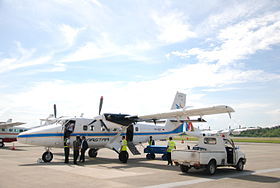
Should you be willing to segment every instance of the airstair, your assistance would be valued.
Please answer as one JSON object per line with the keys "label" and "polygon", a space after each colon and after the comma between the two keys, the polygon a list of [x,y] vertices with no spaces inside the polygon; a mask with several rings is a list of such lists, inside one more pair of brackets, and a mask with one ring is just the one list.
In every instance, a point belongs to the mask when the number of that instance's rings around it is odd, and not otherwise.
{"label": "airstair", "polygon": [[135,146],[134,143],[129,141],[128,143],[128,147],[133,155],[140,155],[141,154]]}

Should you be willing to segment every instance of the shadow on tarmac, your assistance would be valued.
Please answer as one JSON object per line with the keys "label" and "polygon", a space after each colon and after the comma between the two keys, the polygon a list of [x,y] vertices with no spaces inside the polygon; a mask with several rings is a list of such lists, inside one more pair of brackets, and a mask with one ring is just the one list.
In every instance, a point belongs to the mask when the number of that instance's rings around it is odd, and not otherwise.
{"label": "shadow on tarmac", "polygon": [[255,174],[254,175],[255,171],[245,170],[241,172],[236,170],[232,168],[217,168],[215,175],[211,176],[202,171],[204,170],[203,169],[199,169],[199,170],[192,169],[187,173],[182,173],[179,175],[185,176],[189,176],[202,178],[206,178],[216,180],[227,178],[237,179],[240,180],[251,181],[261,183],[275,183],[280,182],[280,178],[267,176],[259,175]]}
{"label": "shadow on tarmac", "polygon": [[[255,174],[254,175],[255,171],[245,170],[241,172],[233,168],[217,168],[215,175],[211,176],[206,173],[204,169],[193,169],[195,168],[190,169],[188,173],[182,173],[178,166],[166,166],[167,161],[162,161],[164,164],[151,163],[154,161],[158,161],[160,159],[152,160],[148,160],[142,157],[136,158],[130,158],[127,163],[121,163],[118,158],[102,158],[104,157],[90,158],[86,157],[86,161],[83,163],[78,163],[78,167],[79,166],[87,167],[101,166],[108,169],[124,169],[141,167],[148,168],[158,169],[172,171],[178,171],[179,175],[184,176],[189,176],[199,178],[204,178],[216,180],[227,178],[231,178],[236,179],[256,182],[263,183],[276,183],[280,181],[280,178],[265,176]],[[71,167],[77,166],[77,165],[73,164],[73,156],[74,155],[70,154],[69,159],[69,163],[67,164],[64,163],[64,160],[53,162],[46,163],[42,162],[40,163],[22,164],[18,166],[56,166],[67,165]],[[52,153],[55,155],[65,156],[63,153]],[[114,164],[114,166],[108,166],[105,164]]]}

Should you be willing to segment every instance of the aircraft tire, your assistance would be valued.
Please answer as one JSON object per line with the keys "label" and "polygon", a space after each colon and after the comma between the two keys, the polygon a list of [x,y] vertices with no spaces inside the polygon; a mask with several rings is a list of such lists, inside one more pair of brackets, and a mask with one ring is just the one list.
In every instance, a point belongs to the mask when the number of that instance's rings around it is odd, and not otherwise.
{"label": "aircraft tire", "polygon": [[4,143],[2,142],[0,142],[0,148],[4,147]]}
{"label": "aircraft tire", "polygon": [[121,151],[119,154],[119,160],[123,163],[127,163],[127,161],[129,157],[128,152],[126,151]]}
{"label": "aircraft tire", "polygon": [[53,154],[51,152],[47,151],[45,152],[44,152],[42,156],[42,160],[45,162],[50,162],[53,158]]}
{"label": "aircraft tire", "polygon": [[90,150],[89,148],[88,155],[90,158],[96,158],[98,153],[98,151],[97,153],[98,149],[93,148],[95,149],[92,148]]}
{"label": "aircraft tire", "polygon": [[155,158],[155,154],[153,153],[149,154],[151,155],[151,159],[154,160]]}

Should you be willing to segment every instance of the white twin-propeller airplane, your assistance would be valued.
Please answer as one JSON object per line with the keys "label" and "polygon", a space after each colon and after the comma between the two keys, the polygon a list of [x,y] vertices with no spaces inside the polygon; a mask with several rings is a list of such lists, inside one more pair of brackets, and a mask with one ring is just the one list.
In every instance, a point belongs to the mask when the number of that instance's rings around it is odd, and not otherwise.
{"label": "white twin-propeller airplane", "polygon": [[[76,136],[86,136],[89,147],[89,157],[96,157],[98,149],[105,148],[112,149],[118,153],[120,161],[124,161],[119,152],[121,145],[121,138],[124,134],[128,142],[128,147],[133,155],[140,154],[135,145],[145,142],[148,142],[150,135],[155,140],[165,139],[170,136],[174,136],[186,131],[186,123],[190,122],[203,122],[202,116],[206,115],[235,112],[232,108],[224,105],[197,109],[185,109],[186,95],[182,93],[177,92],[170,112],[153,114],[140,116],[133,116],[126,114],[121,114],[105,113],[100,115],[101,109],[102,109],[103,97],[100,98],[99,115],[93,119],[80,117],[66,117],[56,118],[56,107],[55,110],[55,118],[48,121],[46,125],[23,132],[18,135],[18,141],[21,143],[42,146],[46,146],[46,152],[43,153],[42,158],[43,162],[49,162],[53,159],[53,155],[50,151],[50,147],[63,148],[64,146],[64,138],[70,134],[70,142],[72,144]],[[67,129],[70,124],[74,126],[70,133]],[[194,121],[188,118],[192,116],[200,117]],[[158,125],[164,121],[166,125]],[[155,122],[152,125],[151,122]]]}

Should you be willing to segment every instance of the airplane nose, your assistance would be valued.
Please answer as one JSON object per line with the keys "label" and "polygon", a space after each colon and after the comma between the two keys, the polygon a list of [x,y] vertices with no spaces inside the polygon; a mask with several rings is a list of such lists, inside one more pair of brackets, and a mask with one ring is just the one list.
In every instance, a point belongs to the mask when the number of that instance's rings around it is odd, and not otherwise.
{"label": "airplane nose", "polygon": [[27,141],[25,136],[26,134],[26,132],[23,132],[19,134],[18,133],[17,140],[20,144],[21,143],[26,144]]}
{"label": "airplane nose", "polygon": [[25,144],[27,144],[27,136],[29,131],[25,131],[20,133],[19,133],[17,137],[17,141],[20,143]]}

